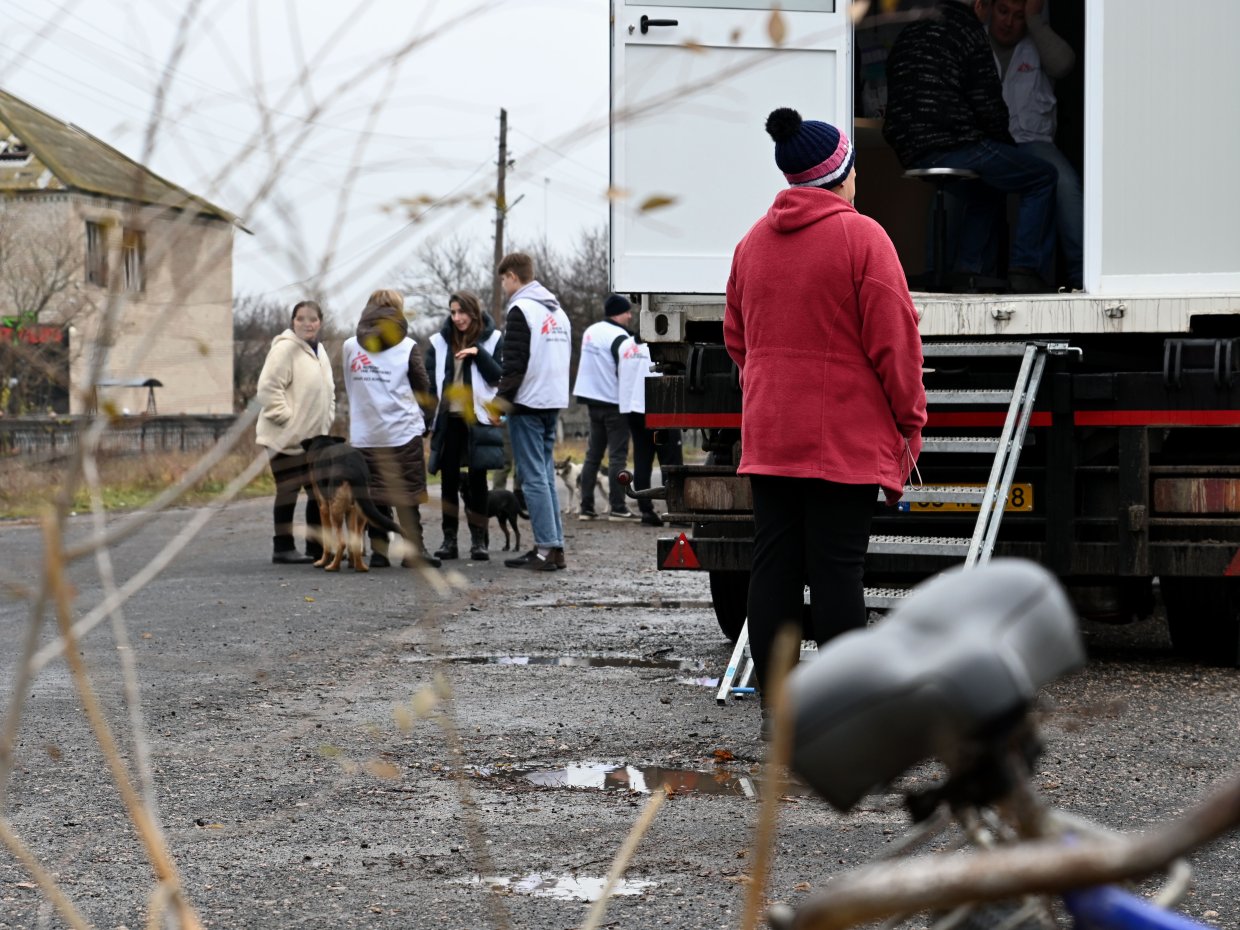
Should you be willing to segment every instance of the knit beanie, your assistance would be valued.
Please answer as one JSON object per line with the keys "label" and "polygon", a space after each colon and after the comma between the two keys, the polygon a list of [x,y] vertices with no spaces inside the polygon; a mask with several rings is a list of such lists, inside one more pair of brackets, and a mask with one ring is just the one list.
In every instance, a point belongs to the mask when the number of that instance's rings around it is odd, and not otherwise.
{"label": "knit beanie", "polygon": [[621,295],[617,294],[612,294],[604,301],[604,315],[609,318],[622,314],[631,310],[631,305],[629,300]]}
{"label": "knit beanie", "polygon": [[777,108],[767,118],[765,129],[775,142],[775,162],[791,186],[832,188],[838,186],[847,178],[854,163],[855,151],[851,142],[843,132],[829,123],[803,119],[797,111],[790,108]]}

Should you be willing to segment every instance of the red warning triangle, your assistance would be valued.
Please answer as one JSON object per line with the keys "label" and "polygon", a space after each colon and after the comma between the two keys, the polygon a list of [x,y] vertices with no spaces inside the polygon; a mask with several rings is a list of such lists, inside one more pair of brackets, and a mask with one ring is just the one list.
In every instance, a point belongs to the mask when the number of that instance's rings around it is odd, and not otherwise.
{"label": "red warning triangle", "polygon": [[661,567],[665,569],[700,569],[700,564],[686,535],[682,532],[673,544],[672,548]]}

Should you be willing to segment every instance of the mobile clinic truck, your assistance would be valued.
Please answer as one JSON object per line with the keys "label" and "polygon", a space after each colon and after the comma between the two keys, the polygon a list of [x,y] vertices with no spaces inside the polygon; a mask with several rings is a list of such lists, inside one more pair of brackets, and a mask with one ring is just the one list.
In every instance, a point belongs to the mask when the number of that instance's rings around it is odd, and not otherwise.
{"label": "mobile clinic truck", "polygon": [[[934,293],[914,286],[925,350],[929,416],[918,486],[895,511],[879,506],[866,569],[867,603],[890,607],[913,582],[982,551],[1027,556],[1053,568],[1087,609],[1127,619],[1150,611],[1157,578],[1175,647],[1211,661],[1240,664],[1240,189],[1240,58],[1240,4],[1227,0],[1174,4],[1158,0],[1048,0],[1049,22],[1078,52],[1075,73],[1059,85],[1059,147],[1078,162],[1084,185],[1085,247],[1084,292],[1035,295]],[[908,2],[850,6],[847,0],[785,0],[777,11],[757,0],[612,1],[612,284],[640,302],[640,329],[662,378],[647,380],[649,425],[701,430],[708,463],[665,471],[664,487],[650,492],[693,529],[659,538],[656,556],[662,569],[708,571],[720,628],[735,640],[744,620],[752,530],[747,480],[737,476],[741,398],[735,368],[722,345],[723,297],[733,247],[783,186],[762,124],[768,111],[783,105],[849,129],[857,147],[858,209],[880,220],[895,242],[911,282],[924,279],[931,185],[905,177],[881,135],[884,51],[920,5]]]}

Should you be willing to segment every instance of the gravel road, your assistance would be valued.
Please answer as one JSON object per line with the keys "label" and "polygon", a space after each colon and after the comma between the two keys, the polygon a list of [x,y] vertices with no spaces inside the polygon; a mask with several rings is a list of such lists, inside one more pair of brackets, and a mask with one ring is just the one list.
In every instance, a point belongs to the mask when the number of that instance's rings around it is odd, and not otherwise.
{"label": "gravel road", "polygon": [[[454,563],[465,587],[442,597],[412,571],[325,574],[311,567],[270,565],[269,500],[235,504],[213,518],[172,564],[126,603],[160,816],[190,899],[209,927],[573,928],[581,925],[614,856],[656,784],[682,788],[658,812],[604,921],[608,927],[738,927],[759,783],[758,709],[751,700],[720,707],[701,679],[719,675],[730,651],[714,625],[705,576],[654,571],[654,530],[640,525],[568,522],[568,570],[549,575],[505,569],[498,549],[489,563]],[[1085,670],[1050,687],[1042,700],[1047,751],[1039,766],[1038,789],[1062,807],[1128,831],[1171,816],[1240,766],[1237,671],[1195,667],[1171,657],[1162,625],[1152,621],[1130,628],[1088,627],[1091,661]],[[28,689],[6,814],[12,825],[93,926],[143,928],[153,875],[87,724],[64,660],[57,660]],[[889,795],[877,796],[843,817],[794,786],[783,801],[770,896],[792,902],[846,867],[860,864],[898,837],[908,821]],[[1230,837],[1194,858],[1196,883],[1183,909],[1223,927],[1240,927],[1238,841]],[[105,624],[86,637],[81,649],[127,758],[132,756],[116,640]],[[63,927],[14,856],[0,850],[0,928]],[[197,511],[170,512],[111,552],[118,583],[130,577],[164,549]],[[41,568],[37,527],[0,525],[0,571],[8,579],[31,584]],[[7,592],[0,604],[0,699],[7,708],[30,605]],[[79,616],[101,601],[102,585],[93,564],[73,567]],[[437,676],[450,688],[451,728],[417,714]],[[71,540],[86,536],[87,521],[71,520]]]}

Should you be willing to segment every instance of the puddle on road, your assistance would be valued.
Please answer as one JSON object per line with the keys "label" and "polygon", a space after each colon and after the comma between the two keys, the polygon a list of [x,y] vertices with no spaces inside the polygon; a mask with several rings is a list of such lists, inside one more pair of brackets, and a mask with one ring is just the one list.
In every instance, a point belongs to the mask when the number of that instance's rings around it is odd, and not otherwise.
{"label": "puddle on road", "polygon": [[[480,769],[478,775],[521,781],[540,787],[631,791],[648,794],[660,787],[677,794],[689,793],[759,798],[762,782],[750,776],[723,770],[699,770],[678,768],[621,766],[604,763],[580,763],[549,770],[514,769],[503,771]],[[812,791],[807,786],[792,782],[785,785],[784,796],[813,797]]]}
{"label": "puddle on road", "polygon": [[[476,876],[466,879],[459,879],[456,883],[485,887],[493,891],[507,892],[562,900],[595,901],[601,896],[606,879],[601,877],[533,873],[522,877],[486,877]],[[625,896],[643,895],[657,884],[651,881],[621,879],[612,888],[612,895]]]}
{"label": "puddle on road", "polygon": [[[482,664],[524,666],[552,666],[565,667],[670,669],[680,671],[701,670],[704,666],[703,662],[668,658],[651,658],[616,656],[455,656],[445,657],[443,661],[456,664]],[[399,661],[410,663],[430,662],[436,659],[431,656],[403,656]]]}

